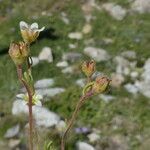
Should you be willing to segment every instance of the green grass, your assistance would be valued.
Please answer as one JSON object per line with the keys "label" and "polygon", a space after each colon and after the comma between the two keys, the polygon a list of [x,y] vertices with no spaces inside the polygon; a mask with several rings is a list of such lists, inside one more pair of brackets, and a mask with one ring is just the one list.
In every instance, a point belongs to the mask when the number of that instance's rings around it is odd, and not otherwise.
{"label": "green grass", "polygon": [[[149,37],[150,15],[148,14],[128,14],[123,21],[115,21],[108,13],[95,10],[92,14],[97,18],[91,22],[92,28],[92,32],[88,35],[84,35],[83,39],[79,41],[68,39],[68,33],[76,31],[81,31],[85,22],[85,21],[82,11],[78,2],[65,1],[57,10],[57,4],[59,7],[59,2],[54,3],[51,1],[44,0],[44,3],[40,3],[34,6],[35,1],[33,0],[28,7],[29,1],[19,1],[19,0],[13,3],[9,3],[9,1],[3,1],[0,9],[5,19],[0,24],[1,33],[0,36],[0,52],[7,54],[0,55],[0,96],[1,112],[5,112],[5,117],[0,124],[1,127],[0,134],[1,139],[7,129],[16,123],[21,121],[11,117],[11,107],[16,94],[20,87],[20,83],[18,81],[15,66],[6,52],[2,52],[4,48],[8,48],[11,41],[17,40],[21,40],[21,38],[18,25],[20,20],[24,20],[31,23],[37,21],[41,26],[45,26],[47,29],[51,29],[54,31],[48,33],[51,38],[46,38],[41,39],[31,46],[31,54],[36,57],[44,46],[48,46],[52,48],[54,59],[54,63],[51,64],[43,62],[33,68],[33,76],[35,81],[44,78],[54,78],[56,81],[55,86],[65,87],[67,91],[53,98],[50,102],[45,102],[44,105],[53,111],[59,114],[62,118],[67,119],[69,118],[81,94],[82,89],[81,89],[75,85],[76,79],[84,77],[80,72],[80,71],[72,75],[67,75],[62,74],[60,69],[56,67],[56,63],[61,60],[61,57],[64,52],[72,51],[68,47],[68,43],[77,43],[78,47],[73,51],[83,53],[84,41],[93,38],[95,42],[92,46],[104,48],[113,56],[115,56],[123,51],[130,50],[136,51],[138,61],[141,62],[150,56],[150,46],[149,42],[150,36]],[[88,100],[81,111],[75,124],[75,127],[81,126],[85,126],[97,128],[101,130],[103,137],[108,137],[116,134],[125,135],[130,137],[129,145],[131,150],[137,150],[139,146],[142,146],[143,144],[138,141],[135,136],[141,134],[144,140],[150,139],[149,129],[150,123],[149,119],[150,117],[150,112],[149,107],[150,103],[148,99],[140,95],[138,97],[134,97],[122,88],[120,89],[110,89],[110,93],[114,96],[116,96],[116,99],[108,103],[106,103],[97,97]],[[97,70],[104,72],[108,75],[115,70],[115,66],[110,63],[97,63]],[[76,135],[72,130],[72,133],[68,140],[68,149],[71,150],[76,139],[87,140],[86,135]],[[119,115],[125,120],[122,126],[115,130],[112,127],[112,119]],[[67,14],[70,21],[70,25],[65,25],[60,18],[60,12],[63,11]],[[110,0],[126,8],[130,7],[128,1],[116,0]],[[102,42],[103,38],[110,38],[115,42],[107,45]],[[44,11],[49,12],[52,10],[52,16],[42,16],[40,12]],[[6,13],[6,9],[8,6],[13,8],[13,12],[10,16]],[[58,137],[54,134],[55,139],[53,142],[56,147],[59,144]],[[34,15],[39,17],[33,19]],[[78,65],[82,62],[78,62],[76,64]],[[83,59],[89,58],[84,56]],[[25,5],[26,9],[22,9]],[[101,3],[105,1],[100,1]]]}

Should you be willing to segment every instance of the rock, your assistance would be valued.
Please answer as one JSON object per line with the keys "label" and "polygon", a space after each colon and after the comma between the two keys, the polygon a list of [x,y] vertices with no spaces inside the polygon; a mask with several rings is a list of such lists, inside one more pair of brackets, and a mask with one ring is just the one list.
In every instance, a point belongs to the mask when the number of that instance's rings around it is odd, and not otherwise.
{"label": "rock", "polygon": [[50,87],[54,85],[54,79],[49,79],[51,78],[47,79],[43,79],[36,81],[36,83],[34,85],[35,88],[46,88]]}
{"label": "rock", "polygon": [[112,74],[111,79],[112,79],[111,84],[113,87],[118,88],[122,85],[125,80],[124,76],[121,74]]}
{"label": "rock", "polygon": [[12,138],[18,135],[19,134],[20,126],[18,124],[13,127],[7,130],[4,136],[6,138]]}
{"label": "rock", "polygon": [[84,49],[84,53],[88,56],[95,60],[97,62],[106,61],[110,59],[110,55],[108,54],[106,50],[99,48],[91,47],[87,47]]}
{"label": "rock", "polygon": [[150,0],[136,0],[132,3],[131,8],[132,9],[130,10],[135,11],[142,14],[143,13],[149,13],[150,11]]}
{"label": "rock", "polygon": [[110,95],[108,95],[100,94],[99,97],[106,102],[108,102],[114,99],[115,99],[115,97]]}
{"label": "rock", "polygon": [[[33,116],[35,120],[36,124],[36,125],[40,126],[49,127],[56,125],[59,122],[60,118],[58,115],[53,112],[49,111],[47,108],[43,107],[41,107],[34,105],[33,108]],[[24,101],[20,100],[15,100],[17,101],[14,101],[12,110],[12,114],[17,116],[24,115],[28,115],[28,107]]]}
{"label": "rock", "polygon": [[90,142],[93,143],[98,142],[100,139],[100,135],[97,134],[93,132],[93,133],[88,134],[88,136],[87,136]]}
{"label": "rock", "polygon": [[125,75],[129,75],[130,71],[130,62],[126,59],[121,56],[116,56],[113,60],[115,61],[113,62],[117,65],[116,69],[116,73]]}
{"label": "rock", "polygon": [[150,58],[148,59],[147,59],[145,63],[143,69],[144,69],[144,73],[143,71],[142,76],[143,80],[148,81],[150,81]]}
{"label": "rock", "polygon": [[67,126],[68,125],[64,122],[66,121],[60,120],[56,126],[57,131],[61,134],[64,132]]}
{"label": "rock", "polygon": [[86,24],[84,25],[82,30],[83,34],[87,34],[91,32],[92,28],[93,27],[89,24]]}
{"label": "rock", "polygon": [[109,144],[107,145],[109,145],[107,149],[108,150],[128,150],[129,149],[127,141],[124,136],[118,135],[112,135],[114,136],[110,137],[110,141],[108,141]]}
{"label": "rock", "polygon": [[67,14],[65,12],[61,12],[61,18],[64,23],[68,25],[70,22],[68,18],[67,19]]}
{"label": "rock", "polygon": [[42,95],[44,98],[44,96],[47,97],[54,97],[56,95],[61,93],[65,91],[65,89],[63,88],[56,87],[54,88],[41,89],[37,89],[36,92],[38,94]]}
{"label": "rock", "polygon": [[79,128],[75,128],[75,133],[78,134],[86,134],[90,132],[92,130],[90,128],[86,127],[77,127]]}
{"label": "rock", "polygon": [[82,54],[75,52],[67,52],[69,53],[64,53],[62,57],[63,60],[66,61],[74,62],[81,59],[82,55]]}
{"label": "rock", "polygon": [[21,142],[21,140],[19,139],[10,139],[9,143],[8,141],[8,146],[12,149],[13,149],[18,146]]}
{"label": "rock", "polygon": [[68,62],[66,61],[63,61],[59,62],[55,65],[58,67],[63,68],[68,67]]}
{"label": "rock", "polygon": [[84,87],[86,83],[86,79],[78,79],[77,81],[76,79],[76,84],[81,87]]}
{"label": "rock", "polygon": [[137,87],[133,84],[127,83],[129,84],[124,85],[124,87],[128,92],[133,94],[137,94],[139,90],[138,87]]}
{"label": "rock", "polygon": [[84,142],[77,142],[76,147],[77,145],[77,150],[95,150],[95,148],[89,144],[88,144]]}
{"label": "rock", "polygon": [[109,38],[103,38],[103,40],[104,44],[109,45],[107,44],[111,44],[115,41],[113,39]]}
{"label": "rock", "polygon": [[55,125],[60,121],[60,117],[56,114],[55,113],[48,110],[47,108],[41,107],[36,106],[36,107],[33,108],[33,115],[35,119],[36,123],[38,126],[51,127]]}
{"label": "rock", "polygon": [[71,44],[71,43],[68,45],[70,49],[74,49],[78,47],[77,46],[76,44]]}
{"label": "rock", "polygon": [[123,20],[127,13],[127,11],[119,5],[117,5],[113,3],[105,3],[105,5],[104,3],[102,7],[115,19],[121,21],[119,20]]}
{"label": "rock", "polygon": [[136,59],[136,53],[133,51],[125,51],[121,53],[121,56],[125,57],[123,58],[132,59],[130,60],[135,59]]}
{"label": "rock", "polygon": [[49,63],[53,62],[53,60],[52,51],[50,47],[44,47],[40,53],[39,56],[39,60],[42,60],[40,61],[45,60],[49,62]]}
{"label": "rock", "polygon": [[73,33],[69,33],[68,36],[71,40],[72,39],[80,40],[84,37],[83,36],[81,32],[71,32]]}
{"label": "rock", "polygon": [[37,57],[32,57],[32,62],[33,62],[32,66],[35,66],[39,64],[39,58]]}
{"label": "rock", "polygon": [[138,79],[139,73],[135,71],[134,71],[133,70],[130,74],[131,78],[135,80],[137,77]]}
{"label": "rock", "polygon": [[144,95],[146,97],[150,98],[150,91],[149,93],[150,89],[150,81],[145,81],[147,80],[143,81],[136,81],[135,84],[138,89],[139,89],[140,93]]}
{"label": "rock", "polygon": [[64,68],[62,71],[62,73],[68,74],[66,73],[73,74],[74,72],[74,67],[72,66],[71,66]]}

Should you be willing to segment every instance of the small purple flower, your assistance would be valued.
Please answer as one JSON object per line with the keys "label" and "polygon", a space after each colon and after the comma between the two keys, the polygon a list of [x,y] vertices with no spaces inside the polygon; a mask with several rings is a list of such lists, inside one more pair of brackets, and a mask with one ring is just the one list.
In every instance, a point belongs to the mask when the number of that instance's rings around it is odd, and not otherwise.
{"label": "small purple flower", "polygon": [[77,134],[86,134],[90,132],[91,131],[90,128],[84,127],[77,127],[79,128],[75,128],[76,135]]}

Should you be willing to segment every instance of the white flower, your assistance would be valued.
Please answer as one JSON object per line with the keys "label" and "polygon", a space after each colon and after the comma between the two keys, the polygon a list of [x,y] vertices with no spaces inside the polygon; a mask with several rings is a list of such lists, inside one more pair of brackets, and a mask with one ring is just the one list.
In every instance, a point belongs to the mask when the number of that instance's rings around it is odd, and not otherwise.
{"label": "white flower", "polygon": [[[44,99],[43,98],[42,96],[38,94],[34,94],[32,98],[32,103],[33,105],[42,106],[42,104],[40,100]],[[28,94],[17,94],[16,97],[25,101],[25,104],[28,104],[29,101]]]}
{"label": "white flower", "polygon": [[39,33],[45,29],[45,27],[42,27],[40,30],[37,23],[33,23],[30,25],[23,21],[21,21],[20,24],[20,28],[22,36],[25,42],[30,43],[34,42],[36,40],[39,35]]}

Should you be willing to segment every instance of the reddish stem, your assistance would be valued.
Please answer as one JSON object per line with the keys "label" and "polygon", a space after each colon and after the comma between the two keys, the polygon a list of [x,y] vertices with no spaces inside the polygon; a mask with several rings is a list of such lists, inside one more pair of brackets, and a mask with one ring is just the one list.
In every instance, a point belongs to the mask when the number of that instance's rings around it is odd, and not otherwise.
{"label": "reddish stem", "polygon": [[61,150],[65,150],[65,140],[67,136],[68,133],[73,125],[79,111],[86,99],[93,95],[93,92],[91,91],[85,94],[86,95],[81,96],[79,101],[78,102],[74,111],[67,127],[67,128],[64,133],[61,139]]}
{"label": "reddish stem", "polygon": [[23,66],[19,65],[17,67],[17,72],[19,80],[22,82],[27,91],[29,99],[28,107],[29,111],[29,150],[33,150],[33,125],[32,110],[32,94],[30,90],[30,89],[26,83],[23,79],[22,71],[22,67]]}

